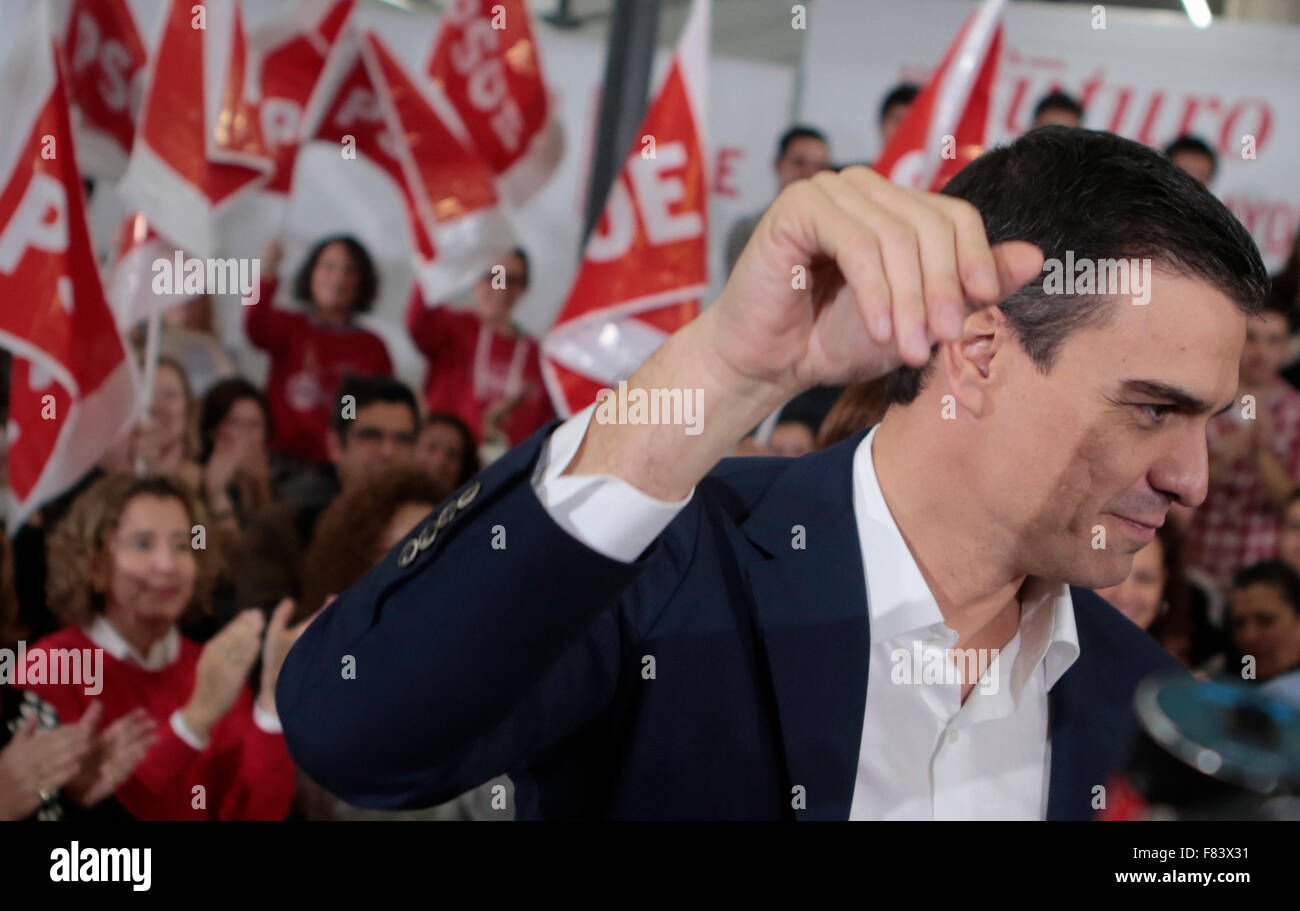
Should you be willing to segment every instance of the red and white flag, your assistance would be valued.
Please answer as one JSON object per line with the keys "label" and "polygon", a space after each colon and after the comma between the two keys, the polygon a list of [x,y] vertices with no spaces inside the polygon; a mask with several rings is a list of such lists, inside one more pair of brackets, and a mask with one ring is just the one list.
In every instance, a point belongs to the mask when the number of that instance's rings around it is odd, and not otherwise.
{"label": "red and white flag", "polygon": [[[195,294],[160,288],[156,279],[160,277],[153,265],[160,260],[171,262],[186,255],[175,244],[161,237],[153,230],[144,214],[138,212],[127,216],[118,230],[115,256],[106,276],[106,295],[119,330],[124,334],[154,314],[194,299]],[[180,268],[173,268],[166,274],[178,276],[183,272]]]}
{"label": "red and white flag", "polygon": [[215,257],[221,244],[216,220],[222,210],[238,192],[254,188],[271,174],[275,166],[262,134],[257,108],[248,92],[246,73],[247,47],[238,0],[206,0],[201,4],[184,0],[169,0],[144,100],[141,122],[121,190],[133,208],[143,211],[160,232],[200,258]]}
{"label": "red and white flag", "polygon": [[390,179],[403,201],[411,242],[417,262],[430,262],[437,256],[432,241],[416,211],[416,204],[401,161],[400,139],[391,127],[362,53],[362,41],[359,31],[349,25],[331,50],[319,79],[303,114],[300,142],[318,141],[333,144],[345,158],[366,161],[378,168]]}
{"label": "red and white flag", "polygon": [[495,176],[503,197],[512,205],[522,204],[536,193],[556,169],[563,151],[563,135],[547,95],[539,52],[526,4],[521,0],[453,0],[444,8],[427,73],[455,110],[471,144]]}
{"label": "red and white flag", "polygon": [[612,187],[600,220],[588,241],[579,273],[542,347],[542,371],[557,412],[568,417],[594,401],[599,391],[627,378],[669,335],[696,317],[707,285],[706,103],[710,0],[695,0],[669,70],[643,120],[637,141]]}
{"label": "red and white flag", "polygon": [[14,352],[7,440],[9,482],[17,508],[11,532],[40,506],[79,480],[125,430],[132,416],[135,400],[135,370],[101,287],[85,214],[85,204],[72,136],[65,82],[56,63],[56,48],[44,3],[32,3],[29,9],[23,34],[0,74],[0,119],[7,127],[0,135],[0,300],[0,344]]}
{"label": "red and white flag", "polygon": [[68,17],[63,49],[80,169],[85,176],[118,181],[126,168],[134,137],[144,86],[148,57],[127,0],[73,0]]}
{"label": "red and white flag", "polygon": [[329,55],[355,5],[355,0],[299,0],[282,15],[249,32],[248,40],[252,79],[248,94],[257,107],[263,140],[274,161],[274,172],[260,191],[286,196],[290,191],[292,172],[301,137],[301,119]]}
{"label": "red and white flag", "polygon": [[949,179],[985,150],[989,107],[1002,45],[1002,18],[1005,0],[988,0],[968,18],[940,64],[909,109],[873,168],[892,182],[936,193]]}
{"label": "red and white flag", "polygon": [[439,301],[473,283],[516,244],[514,235],[500,210],[490,171],[485,163],[455,137],[421,88],[375,32],[352,22],[334,46],[303,117],[303,139],[334,143],[345,158],[365,158],[390,177],[405,204],[418,281],[425,300]]}
{"label": "red and white flag", "polygon": [[417,282],[426,301],[439,301],[472,285],[518,243],[500,207],[491,170],[475,151],[466,147],[450,130],[421,86],[410,76],[373,30],[364,34],[363,55],[391,134],[399,138],[394,145],[416,216],[437,254],[431,259],[416,258]]}

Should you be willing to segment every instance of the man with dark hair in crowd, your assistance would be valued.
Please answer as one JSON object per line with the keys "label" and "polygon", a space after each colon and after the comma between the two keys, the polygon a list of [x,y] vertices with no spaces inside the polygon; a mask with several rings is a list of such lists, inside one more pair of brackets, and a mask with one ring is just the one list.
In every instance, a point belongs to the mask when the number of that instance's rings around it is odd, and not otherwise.
{"label": "man with dark hair in crowd", "polygon": [[[769,209],[716,303],[666,341],[628,380],[628,397],[663,388],[701,389],[710,415],[695,434],[678,425],[593,422],[594,406],[538,434],[483,472],[307,628],[285,663],[276,700],[294,760],[332,792],[365,806],[419,806],[442,800],[505,770],[516,783],[518,817],[911,819],[1090,818],[1097,788],[1124,759],[1136,726],[1133,698],[1140,679],[1181,666],[1091,590],[1121,581],[1174,502],[1196,505],[1204,497],[1208,416],[1233,403],[1247,319],[1259,309],[1267,277],[1252,238],[1218,199],[1156,151],[1105,132],[1046,126],[975,159],[937,195],[892,185],[865,167],[825,173],[789,186]],[[875,428],[799,459],[718,460],[764,415],[812,384],[856,382],[889,374],[891,405]],[[1053,293],[1042,268],[1068,255],[1093,260],[1145,258],[1155,263],[1145,307],[1117,294]],[[364,688],[338,678],[337,656],[345,651],[371,670]],[[939,657],[942,682],[915,666],[922,651]],[[809,270],[808,288],[790,286],[797,268]],[[510,535],[508,551],[493,546],[493,529]]]}
{"label": "man with dark hair in crowd", "polygon": [[1186,171],[1208,188],[1217,172],[1217,157],[1211,146],[1201,138],[1184,133],[1167,146],[1164,151],[1174,164]]}
{"label": "man with dark hair in crowd", "polygon": [[881,139],[881,150],[885,147],[894,133],[905,117],[920,90],[920,86],[910,82],[904,82],[895,86],[888,91],[881,103],[879,110],[878,123]]}
{"label": "man with dark hair in crowd", "polygon": [[1056,125],[1076,127],[1082,126],[1084,109],[1074,97],[1060,90],[1055,90],[1042,98],[1035,107],[1031,129],[1046,125]]}
{"label": "man with dark hair in crowd", "polygon": [[1234,572],[1247,564],[1276,555],[1281,514],[1300,477],[1300,392],[1282,379],[1280,372],[1287,350],[1287,312],[1270,296],[1262,313],[1249,320],[1239,368],[1239,385],[1233,407],[1212,419],[1207,429],[1209,452],[1209,485],[1205,501],[1189,518],[1187,563],[1203,571],[1220,587],[1226,587]]}
{"label": "man with dark hair in crowd", "polygon": [[[795,181],[808,178],[831,166],[827,139],[820,130],[807,125],[797,124],[787,129],[779,139],[773,166],[777,177],[779,191]],[[763,214],[759,212],[736,220],[728,234],[725,250],[726,264],[728,274],[734,267],[736,260]]]}
{"label": "man with dark hair in crowd", "polygon": [[405,384],[389,376],[348,376],[341,383],[327,443],[332,467],[325,476],[326,483],[309,498],[272,503],[249,520],[243,539],[242,554],[234,570],[238,603],[243,606],[264,606],[276,604],[282,597],[299,597],[301,566],[318,517],[341,491],[348,490],[374,473],[411,460],[419,430],[419,411],[415,395]]}

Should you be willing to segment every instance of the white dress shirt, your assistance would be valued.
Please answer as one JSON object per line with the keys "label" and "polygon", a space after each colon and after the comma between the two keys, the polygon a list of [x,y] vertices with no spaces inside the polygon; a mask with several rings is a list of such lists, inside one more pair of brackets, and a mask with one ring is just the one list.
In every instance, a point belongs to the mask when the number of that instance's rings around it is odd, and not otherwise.
{"label": "white dress shirt", "polygon": [[[933,683],[921,672],[932,650],[941,650],[939,667],[959,638],[947,624],[892,516],[878,482],[872,456],[873,428],[854,452],[853,505],[862,552],[871,638],[867,697],[850,819],[1044,819],[1051,776],[1047,694],[1078,657],[1079,647],[1069,586],[1030,578],[1023,588],[1020,628],[988,666],[963,705],[959,672]],[[608,475],[560,476],[579,448],[594,410],[592,405],[557,428],[543,447],[531,482],[545,508],[560,526],[587,546],[612,559],[632,563],[692,498],[670,503],[651,498],[620,479]],[[919,649],[923,659],[919,669],[911,656]]]}
{"label": "white dress shirt", "polygon": [[[97,614],[91,623],[82,628],[88,638],[108,654],[118,660],[135,664],[145,670],[158,671],[169,666],[180,657],[181,636],[175,627],[171,627],[163,637],[153,644],[148,655],[141,655],[102,614]],[[201,751],[207,747],[207,740],[200,737],[186,722],[181,709],[177,709],[170,717],[169,722],[172,729],[180,739],[195,749]],[[282,733],[282,727],[277,714],[268,711],[255,701],[253,715],[255,724],[266,733]]]}

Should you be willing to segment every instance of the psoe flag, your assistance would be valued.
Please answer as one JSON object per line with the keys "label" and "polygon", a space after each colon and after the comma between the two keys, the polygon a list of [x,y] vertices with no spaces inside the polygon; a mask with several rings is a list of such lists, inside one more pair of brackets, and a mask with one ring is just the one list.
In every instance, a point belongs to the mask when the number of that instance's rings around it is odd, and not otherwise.
{"label": "psoe flag", "polygon": [[568,417],[594,401],[599,391],[627,378],[671,334],[697,317],[707,285],[706,88],[710,11],[709,0],[695,0],[668,71],[643,120],[636,143],[611,189],[600,219],[588,241],[578,275],[542,347],[542,372],[557,412]]}
{"label": "psoe flag", "polygon": [[392,134],[399,139],[394,148],[418,219],[437,253],[430,261],[417,256],[416,273],[422,295],[430,302],[467,289],[517,244],[514,233],[500,208],[491,170],[475,151],[465,146],[448,127],[423,86],[413,79],[375,31],[365,32],[362,54]]}
{"label": "psoe flag", "polygon": [[69,13],[63,50],[73,120],[77,135],[79,166],[85,176],[113,180],[120,179],[126,167],[133,141],[143,93],[148,57],[127,0],[73,0]]}
{"label": "psoe flag", "polygon": [[271,174],[275,166],[263,139],[258,112],[248,93],[245,76],[247,51],[238,0],[207,0],[203,3],[169,0],[146,94],[141,122],[121,190],[128,203],[145,214],[158,231],[200,258],[217,256],[221,243],[216,222],[222,210],[238,192],[253,189]]}
{"label": "psoe flag", "polygon": [[0,300],[0,344],[15,354],[7,434],[9,480],[16,507],[11,532],[45,502],[63,492],[85,474],[125,430],[131,418],[135,399],[135,371],[102,290],[90,239],[81,182],[72,136],[65,84],[55,61],[56,50],[43,2],[29,6],[22,37],[0,73],[0,119],[7,127],[0,135]]}
{"label": "psoe flag", "polygon": [[947,181],[984,150],[991,93],[995,80],[1002,44],[1004,0],[987,0],[968,18],[939,65],[910,108],[872,168],[894,183],[937,193]]}
{"label": "psoe flag", "polygon": [[489,166],[506,201],[519,206],[533,196],[557,168],[563,149],[562,132],[552,110],[542,72],[539,50],[524,0],[454,0],[445,6],[426,72],[452,105],[480,158]]}

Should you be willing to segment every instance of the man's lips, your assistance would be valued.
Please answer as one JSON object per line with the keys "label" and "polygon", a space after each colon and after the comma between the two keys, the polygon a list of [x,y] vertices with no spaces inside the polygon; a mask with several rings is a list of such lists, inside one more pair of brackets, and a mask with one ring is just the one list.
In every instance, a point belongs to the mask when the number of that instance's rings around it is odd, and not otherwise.
{"label": "man's lips", "polygon": [[1123,514],[1111,513],[1118,517],[1134,524],[1148,527],[1152,529],[1158,529],[1165,523],[1166,516],[1155,517],[1139,518]]}

